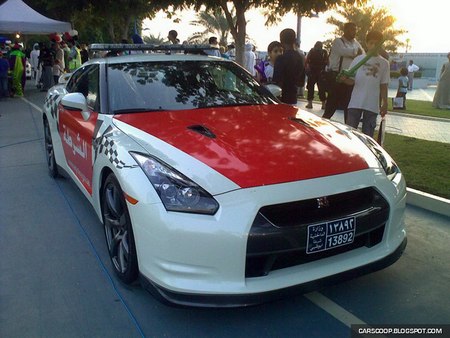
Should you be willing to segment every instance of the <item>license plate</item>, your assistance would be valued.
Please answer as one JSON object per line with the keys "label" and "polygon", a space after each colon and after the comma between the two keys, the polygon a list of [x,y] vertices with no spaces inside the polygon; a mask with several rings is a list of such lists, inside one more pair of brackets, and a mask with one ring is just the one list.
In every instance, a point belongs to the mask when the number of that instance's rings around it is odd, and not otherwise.
{"label": "license plate", "polygon": [[355,235],[356,223],[355,217],[348,217],[319,224],[309,225],[307,229],[308,234],[307,239],[306,253],[310,254],[327,250],[337,247],[353,243]]}

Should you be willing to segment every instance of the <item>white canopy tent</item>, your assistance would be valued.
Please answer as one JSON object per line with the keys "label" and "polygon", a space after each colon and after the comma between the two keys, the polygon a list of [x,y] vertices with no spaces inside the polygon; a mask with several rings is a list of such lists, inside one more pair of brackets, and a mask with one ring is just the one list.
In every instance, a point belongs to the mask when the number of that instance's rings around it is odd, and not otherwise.
{"label": "white canopy tent", "polygon": [[67,32],[71,30],[71,24],[68,22],[54,20],[46,17],[37,12],[20,0],[9,0],[0,6],[0,33],[14,33],[18,32],[22,34],[47,34],[57,32]]}

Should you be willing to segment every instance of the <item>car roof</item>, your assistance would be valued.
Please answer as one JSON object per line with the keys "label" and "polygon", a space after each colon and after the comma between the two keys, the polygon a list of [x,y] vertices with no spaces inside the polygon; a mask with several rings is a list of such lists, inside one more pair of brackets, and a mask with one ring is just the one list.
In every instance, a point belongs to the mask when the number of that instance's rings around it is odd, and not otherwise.
{"label": "car roof", "polygon": [[193,45],[189,44],[177,45],[162,45],[140,44],[91,44],[89,47],[91,51],[96,51],[99,55],[103,55],[109,51],[121,51],[128,55],[126,55],[95,58],[92,62],[97,63],[116,64],[134,62],[150,62],[173,61],[229,61],[229,60],[208,55],[204,53],[207,50],[213,50],[218,48],[207,45]]}
{"label": "car roof", "polygon": [[95,58],[91,61],[99,61],[103,62],[107,64],[115,64],[133,62],[150,62],[173,61],[229,61],[229,60],[222,58],[212,56],[204,55],[189,54],[179,53],[168,54],[160,53],[141,53],[137,54],[118,56],[113,56],[101,58]]}

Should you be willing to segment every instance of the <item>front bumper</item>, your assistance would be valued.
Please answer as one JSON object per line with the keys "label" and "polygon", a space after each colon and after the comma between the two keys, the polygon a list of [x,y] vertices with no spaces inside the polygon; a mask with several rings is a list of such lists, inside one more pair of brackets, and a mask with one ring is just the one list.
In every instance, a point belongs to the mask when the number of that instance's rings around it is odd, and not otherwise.
{"label": "front bumper", "polygon": [[236,307],[249,306],[278,300],[291,295],[302,294],[316,290],[326,286],[332,285],[356,278],[360,276],[386,268],[396,262],[401,256],[407,245],[407,240],[406,236],[396,250],[384,258],[366,265],[362,266],[333,275],[301,284],[281,289],[259,293],[251,294],[206,295],[185,293],[174,292],[157,285],[142,275],[140,275],[140,279],[142,286],[163,302],[180,306],[205,307]]}
{"label": "front bumper", "polygon": [[[134,192],[127,189],[128,194],[138,197],[139,203],[129,207],[136,243],[140,272],[145,284],[152,286],[163,299],[180,304],[204,306],[230,306],[247,305],[275,299],[298,288],[304,291],[317,286],[335,276],[339,279],[358,275],[353,271],[364,273],[376,270],[393,263],[403,251],[402,246],[405,242],[404,217],[406,186],[400,173],[392,183],[381,170],[368,169],[362,171],[310,180],[238,190],[215,196],[220,205],[219,211],[213,216],[166,212],[161,203],[155,203],[149,189],[142,194],[142,186]],[[264,206],[318,198],[371,187],[382,195],[389,207],[383,220],[382,240],[373,245],[365,245],[346,252],[312,261],[275,268],[262,275],[245,275],[249,250],[249,240],[256,215]],[[293,245],[294,250],[302,249]]]}

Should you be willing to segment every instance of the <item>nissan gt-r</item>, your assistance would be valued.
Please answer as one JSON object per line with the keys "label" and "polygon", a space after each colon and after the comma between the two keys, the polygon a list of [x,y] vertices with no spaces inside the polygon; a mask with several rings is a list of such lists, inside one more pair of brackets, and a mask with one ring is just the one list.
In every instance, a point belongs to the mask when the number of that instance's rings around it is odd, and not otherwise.
{"label": "nissan gt-r", "polygon": [[159,299],[174,304],[194,306],[244,306],[274,300],[295,292],[305,292],[332,283],[381,269],[393,263],[401,256],[407,241],[404,223],[406,187],[403,175],[389,154],[371,138],[347,126],[315,116],[296,107],[280,103],[268,88],[259,84],[247,71],[232,61],[196,53],[152,52],[92,59],[48,91],[44,106],[43,121],[48,170],[52,178],[61,174],[71,178],[92,205],[103,225],[112,266],[118,278],[126,284],[138,279]]}

